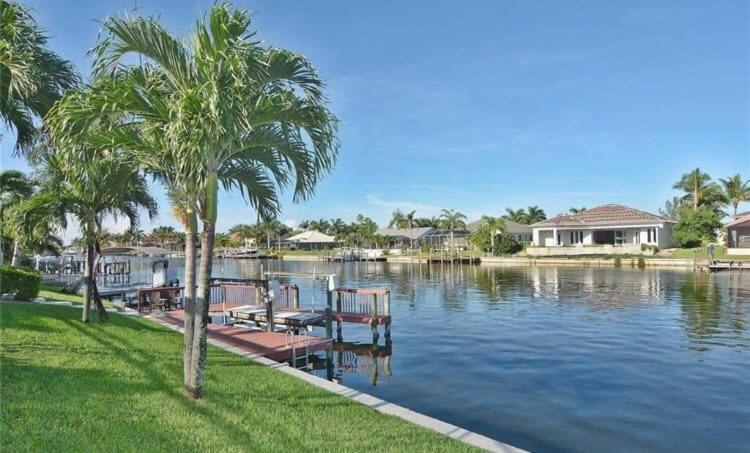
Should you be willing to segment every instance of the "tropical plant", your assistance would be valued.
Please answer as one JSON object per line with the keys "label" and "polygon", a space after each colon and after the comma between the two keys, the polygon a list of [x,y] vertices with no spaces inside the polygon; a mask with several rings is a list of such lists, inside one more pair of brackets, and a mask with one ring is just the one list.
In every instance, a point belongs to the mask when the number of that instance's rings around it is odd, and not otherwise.
{"label": "tropical plant", "polygon": [[546,212],[545,214],[544,210],[535,205],[527,207],[527,221],[529,225],[535,223],[540,222],[547,219]]}
{"label": "tropical plant", "polygon": [[673,240],[681,247],[688,248],[697,247],[716,240],[716,233],[722,224],[719,215],[712,209],[708,206],[703,205],[696,208],[688,206],[684,206],[680,209],[678,222],[674,229],[672,236]]}
{"label": "tropical plant", "polygon": [[585,207],[575,208],[577,207],[571,207],[568,211],[572,214],[578,214],[583,212],[587,210],[587,208]]}
{"label": "tropical plant", "polygon": [[503,217],[514,222],[522,224],[527,224],[529,223],[528,219],[528,215],[524,208],[514,210],[510,208],[506,208],[506,213]]}
{"label": "tropical plant", "polygon": [[15,2],[0,0],[0,118],[17,132],[16,150],[28,150],[36,133],[34,119],[43,117],[64,91],[78,84],[78,78],[71,63],[62,59],[47,47],[47,37],[34,20],[28,9]]}
{"label": "tropical plant", "polygon": [[665,203],[664,208],[660,208],[659,211],[660,216],[672,220],[678,220],[678,216],[680,208],[684,205],[684,201],[679,197],[673,197],[672,200],[667,200]]}
{"label": "tropical plant", "polygon": [[442,209],[440,214],[441,226],[443,228],[449,230],[450,234],[451,248],[454,248],[454,230],[458,229],[462,229],[466,227],[465,221],[467,216],[453,209]]}
{"label": "tropical plant", "polygon": [[[17,204],[32,194],[34,190],[35,182],[23,173],[16,170],[7,170],[0,173],[0,226],[5,226],[7,223],[6,213],[7,209]],[[4,250],[3,246],[6,228],[3,228],[0,232],[0,264],[4,263]],[[17,240],[13,240],[13,258],[12,265],[17,265],[17,262],[13,262],[17,259],[19,244]]]}
{"label": "tropical plant", "polygon": [[425,216],[420,218],[414,218],[414,224],[418,227],[425,227],[440,228],[440,222],[437,217],[426,218]]}
{"label": "tropical plant", "polygon": [[496,253],[496,237],[506,231],[506,225],[502,218],[487,216],[483,216],[481,220],[481,224],[472,236],[472,241],[479,249],[493,253]]}
{"label": "tropical plant", "polygon": [[[293,202],[311,197],[319,179],[333,167],[338,147],[336,135],[337,120],[327,108],[323,82],[307,59],[289,51],[261,46],[250,29],[251,14],[217,3],[197,25],[191,40],[186,41],[173,37],[154,18],[112,17],[102,24],[102,38],[93,50],[95,79],[91,95],[74,98],[57,106],[67,112],[52,129],[74,138],[77,130],[105,117],[114,117],[111,129],[101,136],[102,148],[108,142],[134,150],[149,150],[156,155],[137,154],[139,162],[148,170],[173,175],[169,188],[178,192],[175,205],[187,214],[183,223],[190,226],[195,214],[200,215],[203,226],[197,296],[195,303],[186,299],[185,336],[185,390],[195,398],[201,397],[204,390],[207,315],[220,182],[226,190],[238,189],[263,219],[272,218],[279,212],[279,191],[291,184],[294,188]],[[124,63],[126,54],[138,57],[131,60],[134,64]],[[191,240],[186,229],[186,258]],[[191,286],[189,279],[186,266],[186,286]]]}
{"label": "tropical plant", "polygon": [[733,208],[733,216],[737,217],[737,211],[739,203],[746,201],[750,201],[750,180],[743,181],[739,173],[727,179],[720,179],[721,188],[726,202]]}
{"label": "tropical plant", "polygon": [[712,182],[712,179],[709,174],[701,171],[699,167],[683,175],[673,186],[673,188],[684,191],[683,200],[691,204],[694,209],[703,203],[713,206],[723,198],[719,186]]}
{"label": "tropical plant", "polygon": [[84,277],[87,289],[84,294],[82,321],[88,322],[92,298],[96,303],[100,317],[106,316],[98,296],[94,271],[99,245],[99,237],[104,217],[125,215],[132,226],[138,224],[140,209],[146,209],[151,218],[155,218],[157,211],[156,202],[148,192],[145,180],[127,157],[115,152],[104,158],[87,161],[72,160],[64,153],[47,151],[39,158],[40,189],[24,203],[24,221],[30,227],[62,229],[67,228],[67,218],[70,214],[78,223],[86,242],[86,265]]}
{"label": "tropical plant", "polygon": [[388,225],[389,228],[401,228],[401,225],[405,225],[405,215],[399,208],[392,212],[392,217]]}

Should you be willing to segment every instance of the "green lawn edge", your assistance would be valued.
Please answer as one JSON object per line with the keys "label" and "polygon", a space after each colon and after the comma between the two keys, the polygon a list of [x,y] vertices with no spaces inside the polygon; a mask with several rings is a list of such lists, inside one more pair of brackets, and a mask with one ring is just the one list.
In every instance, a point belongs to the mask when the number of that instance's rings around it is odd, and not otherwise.
{"label": "green lawn edge", "polygon": [[146,319],[113,314],[107,323],[81,324],[79,311],[68,307],[33,304],[1,303],[0,308],[1,407],[0,444],[3,451],[55,450],[60,451],[165,451],[211,450],[222,451],[278,451],[282,450],[329,451],[374,450],[443,451],[469,451],[471,447],[442,435],[375,410],[234,354],[209,345],[205,400],[193,401],[182,396],[182,335]]}

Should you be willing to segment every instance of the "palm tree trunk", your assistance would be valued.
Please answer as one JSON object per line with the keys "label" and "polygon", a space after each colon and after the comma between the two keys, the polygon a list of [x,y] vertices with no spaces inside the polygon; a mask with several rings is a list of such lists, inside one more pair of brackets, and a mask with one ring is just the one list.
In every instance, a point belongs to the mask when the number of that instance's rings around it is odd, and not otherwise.
{"label": "palm tree trunk", "polygon": [[194,327],[193,332],[190,377],[186,390],[190,396],[196,399],[201,398],[204,392],[204,376],[206,361],[207,328],[208,320],[208,307],[210,300],[210,285],[215,237],[215,223],[217,216],[218,179],[216,173],[208,173],[205,185],[205,199],[203,217],[203,231],[201,241],[201,255],[198,279],[198,285]]}
{"label": "palm tree trunk", "polygon": [[12,266],[17,266],[19,265],[20,257],[19,242],[16,238],[14,241],[13,253],[11,263]]}
{"label": "palm tree trunk", "polygon": [[85,291],[83,297],[83,304],[82,321],[86,323],[90,321],[90,315],[91,301],[93,296],[95,277],[94,278],[95,254],[95,246],[90,234],[86,234],[86,263],[84,275],[85,283]]}
{"label": "palm tree trunk", "polygon": [[694,209],[697,209],[699,201],[699,197],[698,190],[697,187],[694,191],[693,196],[693,205]]}
{"label": "palm tree trunk", "polygon": [[204,371],[205,371],[208,315],[208,307],[210,299],[210,282],[215,234],[215,223],[204,219],[201,243],[201,254],[198,280],[197,301],[195,305],[195,320],[193,330],[190,377],[187,389],[190,396],[197,399],[203,397]]}
{"label": "palm tree trunk", "polygon": [[195,214],[190,210],[185,227],[185,245],[184,249],[185,257],[184,291],[183,296],[183,306],[185,314],[184,323],[184,345],[183,356],[184,380],[183,384],[186,389],[190,387],[192,372],[192,359],[195,316],[195,304],[196,280],[195,267],[197,251],[196,246],[196,237],[197,223]]}

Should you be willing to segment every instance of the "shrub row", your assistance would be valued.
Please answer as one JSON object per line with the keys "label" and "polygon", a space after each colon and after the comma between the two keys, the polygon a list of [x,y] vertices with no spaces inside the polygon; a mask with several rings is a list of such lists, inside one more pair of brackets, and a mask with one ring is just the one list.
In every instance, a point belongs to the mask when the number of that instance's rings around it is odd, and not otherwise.
{"label": "shrub row", "polygon": [[38,294],[40,289],[41,277],[39,273],[35,270],[27,268],[21,268],[3,264],[0,268],[0,294],[10,294],[14,295],[16,299],[23,300],[29,300],[35,298]]}

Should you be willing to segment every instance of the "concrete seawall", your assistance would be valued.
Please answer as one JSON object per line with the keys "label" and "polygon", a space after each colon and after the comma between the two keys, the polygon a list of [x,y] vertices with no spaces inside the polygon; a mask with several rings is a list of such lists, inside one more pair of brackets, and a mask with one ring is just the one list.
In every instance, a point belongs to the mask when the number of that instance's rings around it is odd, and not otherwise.
{"label": "concrete seawall", "polygon": [[[577,266],[608,267],[615,267],[615,258],[606,259],[602,258],[585,258],[581,257],[573,258],[543,258],[521,257],[484,257],[480,259],[482,265],[503,265],[514,266],[525,265],[529,266],[538,265],[553,265],[558,266],[562,265]],[[684,268],[704,267],[708,264],[706,260],[679,259],[657,258],[644,258],[645,267],[661,267]],[[638,258],[621,258],[621,267],[637,267],[638,263]]]}

